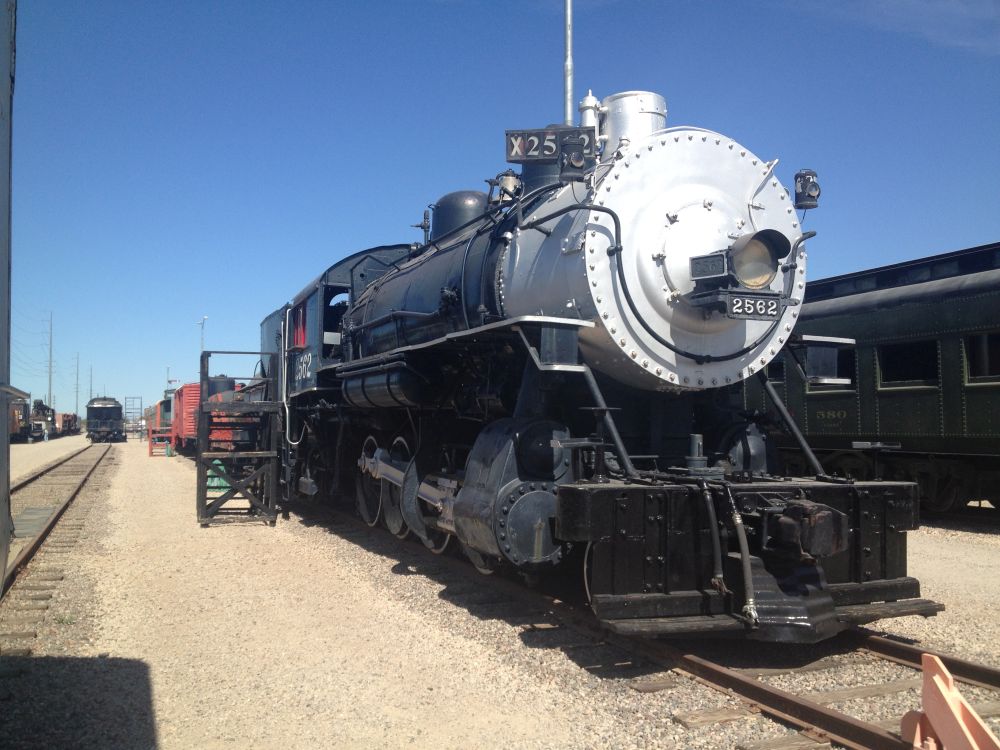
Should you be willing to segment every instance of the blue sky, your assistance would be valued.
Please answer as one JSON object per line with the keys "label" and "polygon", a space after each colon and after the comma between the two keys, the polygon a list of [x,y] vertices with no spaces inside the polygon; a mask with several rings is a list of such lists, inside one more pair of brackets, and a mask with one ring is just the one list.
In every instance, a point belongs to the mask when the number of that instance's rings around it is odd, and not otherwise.
{"label": "blue sky", "polygon": [[[21,0],[18,10],[13,173],[12,384],[44,397],[47,386],[47,316],[54,315],[55,407],[66,412],[74,407],[75,357],[79,353],[81,410],[87,399],[91,366],[95,391],[155,401],[170,378],[196,379],[201,317],[208,348],[257,349],[259,321],[337,259],[366,246],[416,240],[422,209],[447,191],[480,187],[503,168],[503,130],[562,121],[563,0],[370,0],[366,2],[77,2],[73,0]],[[823,188],[822,207],[808,216],[812,279],[1000,240],[1000,4],[995,0],[845,0],[835,2],[671,0],[575,0],[576,101],[590,88],[600,97],[630,89],[656,90],[667,98],[670,124],[704,126],[736,139],[763,158],[781,158],[777,173],[787,185],[798,168],[815,168]]]}

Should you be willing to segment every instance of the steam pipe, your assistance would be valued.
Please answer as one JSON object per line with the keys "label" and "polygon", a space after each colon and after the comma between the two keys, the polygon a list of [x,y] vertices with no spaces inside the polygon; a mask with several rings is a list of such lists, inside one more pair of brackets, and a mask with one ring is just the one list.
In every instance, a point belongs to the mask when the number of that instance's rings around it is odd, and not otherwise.
{"label": "steam pipe", "polygon": [[[286,418],[285,440],[291,446],[298,446],[303,440],[305,433],[305,422],[298,441],[291,440],[291,409],[288,394],[288,360],[287,339],[290,333],[290,316],[293,306],[286,306],[284,318],[284,328],[281,339],[281,348],[282,370],[280,374],[282,383],[281,396]],[[201,394],[207,393],[207,385],[203,383]]]}
{"label": "steam pipe", "polygon": [[827,478],[827,475],[782,401],[767,377],[766,370],[762,369],[758,373],[758,377],[765,391],[785,425],[798,444],[814,472],[817,478]]}
{"label": "steam pipe", "polygon": [[596,405],[604,411],[603,418],[604,424],[615,447],[616,452],[627,477],[631,479],[639,476],[627,453],[623,442],[594,376],[590,368],[584,364],[582,371]]}
{"label": "steam pipe", "polygon": [[439,317],[440,311],[427,312],[400,310],[394,310],[376,318],[351,326],[350,333],[354,334],[362,330],[399,319],[409,318],[410,319],[425,319]]}
{"label": "steam pipe", "polygon": [[735,528],[740,552],[742,573],[744,586],[745,600],[742,615],[754,626],[759,625],[759,619],[755,604],[755,593],[751,568],[749,550],[745,528],[729,484],[725,483],[723,487],[729,503],[732,520]]}
{"label": "steam pipe", "polygon": [[727,593],[723,577],[722,556],[717,515],[715,511],[713,495],[705,480],[699,480],[699,485],[709,519],[710,531],[710,536],[712,544],[713,562],[712,586],[721,593]]}

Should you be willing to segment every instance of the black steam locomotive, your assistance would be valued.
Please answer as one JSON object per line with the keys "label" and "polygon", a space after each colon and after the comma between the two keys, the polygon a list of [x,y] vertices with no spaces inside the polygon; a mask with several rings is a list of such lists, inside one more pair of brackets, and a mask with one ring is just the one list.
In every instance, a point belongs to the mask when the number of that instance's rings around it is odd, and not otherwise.
{"label": "black steam locomotive", "polygon": [[262,322],[262,350],[278,355],[277,383],[284,410],[283,483],[286,493],[312,497],[354,497],[360,517],[401,537],[413,534],[437,554],[454,541],[477,569],[488,574],[505,565],[533,575],[577,565],[593,612],[613,630],[631,635],[736,634],[762,640],[815,642],[855,624],[891,616],[935,614],[941,606],[919,598],[919,583],[906,575],[906,532],[919,523],[915,486],[904,482],[855,482],[825,476],[816,462],[812,478],[775,476],[766,436],[742,408],[741,383],[764,375],[767,365],[791,339],[804,291],[807,240],[794,209],[815,207],[819,192],[814,172],[797,173],[794,198],[778,180],[774,166],[720,133],[689,127],[666,127],[666,101],[649,92],[625,92],[600,101],[589,95],[581,104],[581,125],[506,132],[508,161],[521,166],[490,180],[490,193],[451,193],[437,202],[422,243],[379,246],[342,259]]}

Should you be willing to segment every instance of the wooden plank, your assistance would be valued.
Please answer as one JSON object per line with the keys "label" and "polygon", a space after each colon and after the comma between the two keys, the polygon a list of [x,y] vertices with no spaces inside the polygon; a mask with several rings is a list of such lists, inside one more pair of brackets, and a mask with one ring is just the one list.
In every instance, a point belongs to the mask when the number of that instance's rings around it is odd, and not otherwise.
{"label": "wooden plank", "polygon": [[672,718],[683,726],[689,729],[707,725],[738,720],[754,715],[751,711],[741,707],[724,707],[718,709],[674,714]]}
{"label": "wooden plank", "polygon": [[743,668],[736,670],[743,674],[754,677],[765,677],[807,672],[820,671],[844,666],[844,662],[836,660],[832,657],[824,657],[816,661],[795,667],[765,668]]}
{"label": "wooden plank", "polygon": [[543,631],[560,629],[564,626],[559,622],[542,621],[527,623],[524,628],[527,631]]}
{"label": "wooden plank", "polygon": [[629,687],[634,690],[641,693],[651,693],[660,691],[671,688],[677,685],[678,681],[677,677],[673,675],[666,675],[649,679],[634,679],[629,682]]}
{"label": "wooden plank", "polygon": [[882,684],[855,687],[838,690],[806,693],[801,697],[823,705],[856,699],[882,696],[914,689],[919,689],[922,685],[922,677],[894,681]]}
{"label": "wooden plank", "polygon": [[759,742],[748,744],[741,744],[737,746],[738,750],[830,750],[832,746],[830,742],[821,742],[801,733],[795,733],[772,738]]}

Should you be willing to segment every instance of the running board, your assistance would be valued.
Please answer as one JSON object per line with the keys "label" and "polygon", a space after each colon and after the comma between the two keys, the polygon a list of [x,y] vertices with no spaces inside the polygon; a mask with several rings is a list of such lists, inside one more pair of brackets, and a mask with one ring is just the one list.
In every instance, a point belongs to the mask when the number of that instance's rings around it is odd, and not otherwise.
{"label": "running board", "polygon": [[743,622],[729,615],[711,615],[707,616],[694,616],[600,620],[601,624],[613,632],[621,635],[645,637],[658,636],[684,636],[698,634],[746,632],[747,628]]}
{"label": "running board", "polygon": [[944,604],[925,599],[908,599],[891,602],[884,602],[842,606],[836,608],[839,622],[855,625],[865,624],[879,619],[915,615],[926,617],[934,616],[945,609]]}
{"label": "running board", "polygon": [[[599,623],[618,635],[645,637],[662,637],[721,634],[748,632],[748,628],[744,622],[730,615],[720,615],[618,619],[602,619]],[[880,619],[914,615],[930,617],[945,609],[944,605],[927,599],[907,599],[893,602],[885,602],[840,606],[835,608],[837,620],[842,624],[859,625]]]}

